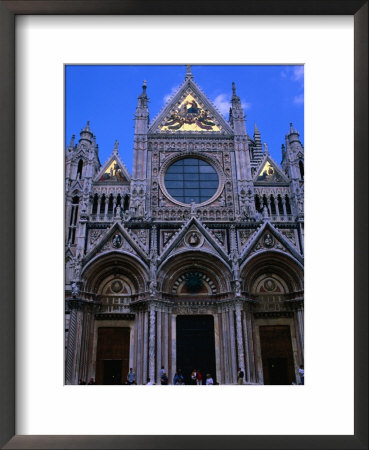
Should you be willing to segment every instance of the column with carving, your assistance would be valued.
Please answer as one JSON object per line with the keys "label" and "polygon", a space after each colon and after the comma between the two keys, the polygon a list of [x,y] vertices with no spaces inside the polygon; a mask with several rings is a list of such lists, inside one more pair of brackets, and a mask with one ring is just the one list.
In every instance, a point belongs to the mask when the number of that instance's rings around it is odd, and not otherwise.
{"label": "column with carving", "polygon": [[302,351],[302,355],[304,352],[304,317],[303,305],[302,305],[298,307],[296,312],[298,325],[300,339],[300,343]]}
{"label": "column with carving", "polygon": [[241,314],[242,316],[241,308],[242,308],[241,304],[237,303],[236,306],[236,338],[237,344],[238,360],[238,364],[239,368],[245,372],[246,372],[245,362],[244,357],[244,349],[242,331],[242,321]]}
{"label": "column with carving", "polygon": [[142,377],[141,384],[146,384],[148,375],[147,372],[148,360],[147,355],[148,357],[148,312],[144,310],[143,315],[143,352],[142,365],[143,363],[142,372]]}
{"label": "column with carving", "polygon": [[249,312],[248,310],[244,310],[243,315],[244,334],[245,350],[245,360],[246,364],[245,371],[245,375],[246,381],[250,382],[255,381],[251,371],[251,361],[250,352],[249,331],[249,323],[248,316]]}
{"label": "column with carving", "polygon": [[237,379],[236,355],[235,337],[234,322],[234,311],[230,310],[228,315],[229,319],[229,332],[230,336],[231,352],[231,382],[236,383]]}
{"label": "column with carving", "polygon": [[71,308],[69,326],[68,337],[68,341],[66,354],[65,373],[65,383],[68,385],[73,384],[72,378],[73,372],[75,344],[76,339],[77,323],[77,312],[75,308]]}
{"label": "column with carving", "polygon": [[157,383],[160,384],[160,373],[162,362],[162,357],[161,359],[162,353],[162,312],[158,310],[157,317],[157,341],[156,362],[156,369]]}
{"label": "column with carving", "polygon": [[155,355],[156,321],[156,312],[153,305],[150,306],[149,317],[150,326],[149,333],[149,377],[151,381],[151,382],[155,382]]}

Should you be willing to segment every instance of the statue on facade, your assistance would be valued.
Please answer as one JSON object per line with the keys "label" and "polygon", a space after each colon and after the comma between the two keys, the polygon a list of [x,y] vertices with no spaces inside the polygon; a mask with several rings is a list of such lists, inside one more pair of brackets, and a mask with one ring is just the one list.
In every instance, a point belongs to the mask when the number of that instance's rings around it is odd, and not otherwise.
{"label": "statue on facade", "polygon": [[262,215],[263,219],[267,219],[269,215],[268,212],[267,206],[264,203],[262,210]]}
{"label": "statue on facade", "polygon": [[232,253],[231,257],[232,265],[233,276],[236,281],[239,277],[239,258],[238,254],[236,250],[235,249]]}
{"label": "statue on facade", "polygon": [[234,289],[235,295],[236,297],[240,297],[241,295],[241,284],[239,280],[236,280],[234,284]]}
{"label": "statue on facade", "polygon": [[81,253],[78,253],[74,260],[74,278],[77,279],[79,278],[82,264],[82,258]]}
{"label": "statue on facade", "polygon": [[120,234],[115,234],[112,241],[112,246],[115,248],[120,248],[122,244],[122,236],[121,238]]}
{"label": "statue on facade", "polygon": [[116,217],[119,218],[121,217],[121,208],[119,204],[118,204],[116,208]]}
{"label": "statue on facade", "polygon": [[188,242],[191,246],[195,246],[199,244],[200,240],[200,239],[197,232],[192,232],[189,237]]}
{"label": "statue on facade", "polygon": [[273,236],[269,233],[268,233],[264,235],[264,242],[265,246],[269,248],[273,246],[274,242]]}
{"label": "statue on facade", "polygon": [[78,296],[79,292],[79,288],[76,282],[73,282],[71,286],[72,290],[72,297],[75,298]]}

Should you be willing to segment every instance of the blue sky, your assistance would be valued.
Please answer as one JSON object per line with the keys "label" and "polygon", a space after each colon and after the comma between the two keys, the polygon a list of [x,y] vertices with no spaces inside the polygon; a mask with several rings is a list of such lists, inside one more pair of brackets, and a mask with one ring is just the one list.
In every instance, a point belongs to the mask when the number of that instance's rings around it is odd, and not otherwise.
{"label": "blue sky", "polygon": [[[67,146],[73,133],[79,140],[79,133],[88,120],[98,143],[100,160],[103,165],[112,152],[115,140],[119,140],[119,152],[130,173],[132,168],[134,128],[134,115],[137,104],[137,98],[142,91],[143,80],[147,80],[147,91],[149,99],[150,121],[155,118],[169,97],[184,80],[186,69],[186,65],[147,65],[115,65],[111,66],[67,65],[65,71],[65,141]],[[232,82],[236,82],[236,89],[245,110],[247,132],[253,137],[255,122],[261,134],[262,142],[266,142],[270,153],[278,164],[281,160],[281,146],[289,129],[290,121],[300,133],[300,141],[304,144],[304,71],[302,66],[261,65],[249,66],[210,65],[206,66],[192,65],[192,71],[195,81],[208,97],[228,119],[229,104],[232,93]]]}

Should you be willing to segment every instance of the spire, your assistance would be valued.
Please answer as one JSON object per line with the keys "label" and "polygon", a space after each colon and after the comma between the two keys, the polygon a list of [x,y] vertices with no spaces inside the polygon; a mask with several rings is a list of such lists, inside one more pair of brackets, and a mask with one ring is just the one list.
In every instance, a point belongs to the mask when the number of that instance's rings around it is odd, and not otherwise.
{"label": "spire", "polygon": [[242,110],[243,113],[240,97],[236,94],[236,87],[235,82],[232,82],[232,99],[231,97],[232,108],[235,109]]}
{"label": "spire", "polygon": [[243,135],[246,134],[245,123],[245,115],[242,106],[240,98],[236,92],[236,87],[235,82],[232,82],[232,96],[231,101],[230,122],[232,127],[235,133]]}
{"label": "spire", "polygon": [[82,129],[80,133],[80,138],[79,142],[83,141],[81,140],[85,140],[87,141],[91,144],[92,143],[93,133],[91,132],[90,125],[90,121],[87,121],[86,127]]}
{"label": "spire", "polygon": [[256,161],[261,161],[263,157],[263,151],[262,149],[261,134],[255,122],[254,127],[254,138],[255,146],[253,152],[253,159]]}
{"label": "spire", "polygon": [[71,151],[72,151],[74,147],[75,137],[75,135],[73,134],[68,148],[70,152]]}
{"label": "spire", "polygon": [[185,80],[193,79],[193,75],[191,69],[192,66],[191,65],[187,65],[186,67],[186,71]]}
{"label": "spire", "polygon": [[146,90],[147,88],[147,82],[145,79],[143,82],[142,88],[142,92],[138,98],[139,102],[138,103],[138,107],[147,107],[148,99]]}
{"label": "spire", "polygon": [[113,152],[114,154],[118,154],[118,150],[119,144],[118,140],[115,140],[115,142]]}

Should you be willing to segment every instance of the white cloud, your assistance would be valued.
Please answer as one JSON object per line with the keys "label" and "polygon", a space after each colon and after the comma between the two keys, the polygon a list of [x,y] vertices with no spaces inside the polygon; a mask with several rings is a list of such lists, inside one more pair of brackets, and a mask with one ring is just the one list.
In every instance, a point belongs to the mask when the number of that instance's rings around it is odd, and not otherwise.
{"label": "white cloud", "polygon": [[213,102],[219,111],[224,115],[228,114],[231,104],[229,98],[226,94],[219,94],[214,100],[214,102]]}
{"label": "white cloud", "polygon": [[292,79],[295,81],[303,80],[304,76],[304,66],[300,65],[302,66],[298,66],[294,67]]}
{"label": "white cloud", "polygon": [[[231,102],[229,96],[229,94],[226,94],[222,93],[224,94],[219,94],[214,100],[213,102],[217,108],[221,113],[221,114],[225,116],[228,115],[230,107],[231,107]],[[251,108],[251,104],[246,102],[241,101],[241,105],[243,109],[247,109],[246,110]]]}
{"label": "white cloud", "polygon": [[167,103],[172,96],[176,93],[179,88],[179,86],[177,85],[172,87],[170,92],[168,94],[164,95],[163,100],[164,103]]}
{"label": "white cloud", "polygon": [[300,95],[294,97],[294,104],[295,104],[299,105],[304,103],[304,94],[300,94]]}
{"label": "white cloud", "polygon": [[303,64],[298,66],[294,66],[293,69],[290,67],[285,67],[280,73],[281,78],[288,78],[293,81],[298,81],[303,82],[304,80],[304,68]]}

